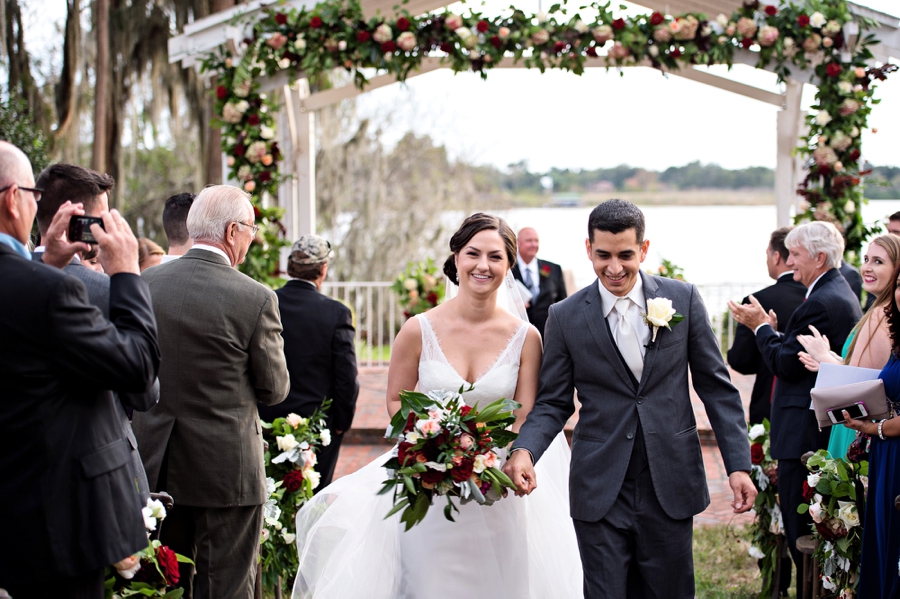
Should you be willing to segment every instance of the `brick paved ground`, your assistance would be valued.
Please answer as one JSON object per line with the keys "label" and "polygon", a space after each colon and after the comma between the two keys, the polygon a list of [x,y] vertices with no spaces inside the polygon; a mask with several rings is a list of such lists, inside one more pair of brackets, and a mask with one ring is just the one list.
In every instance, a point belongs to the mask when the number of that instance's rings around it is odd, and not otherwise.
{"label": "brick paved ground", "polygon": [[[360,371],[359,378],[361,391],[353,427],[346,436],[336,468],[335,479],[351,473],[378,457],[390,448],[390,444],[381,438],[389,421],[384,405],[387,377],[387,368],[365,368]],[[748,514],[735,516],[730,505],[733,498],[720,454],[715,446],[708,419],[702,404],[692,390],[692,401],[699,431],[704,442],[702,447],[704,462],[711,499],[711,503],[707,510],[695,518],[695,525],[722,523],[748,524],[753,517]],[[753,376],[745,376],[732,372],[732,380],[741,393],[746,411],[753,382]],[[577,421],[577,412],[566,427],[571,429]]]}

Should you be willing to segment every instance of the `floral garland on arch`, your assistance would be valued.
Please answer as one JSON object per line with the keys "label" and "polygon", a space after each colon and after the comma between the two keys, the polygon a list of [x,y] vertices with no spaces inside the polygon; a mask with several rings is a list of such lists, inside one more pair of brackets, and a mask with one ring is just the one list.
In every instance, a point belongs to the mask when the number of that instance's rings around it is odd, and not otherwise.
{"label": "floral garland on arch", "polygon": [[[359,89],[367,84],[366,68],[394,74],[401,82],[429,56],[438,56],[455,72],[474,70],[486,78],[488,70],[506,57],[529,68],[556,68],[582,74],[588,59],[603,58],[608,68],[647,63],[658,68],[675,69],[692,65],[732,64],[737,50],[743,48],[758,53],[757,67],[772,67],[781,80],[788,79],[793,68],[814,70],[819,88],[815,114],[808,119],[809,131],[797,151],[810,159],[810,175],[799,190],[809,205],[800,217],[833,220],[845,234],[848,251],[858,250],[868,233],[857,209],[862,200],[860,131],[864,130],[873,104],[873,80],[881,80],[896,67],[869,67],[875,36],[862,34],[874,22],[852,15],[843,0],[809,0],[801,5],[788,2],[777,5],[748,1],[730,16],[720,15],[711,21],[702,12],[671,16],[659,12],[631,17],[616,17],[607,1],[572,10],[564,3],[552,5],[548,13],[531,15],[515,8],[509,16],[488,17],[473,9],[463,16],[448,12],[416,16],[402,10],[396,17],[365,17],[359,0],[326,0],[311,8],[285,8],[281,2],[271,5],[247,27],[247,37],[235,48],[221,47],[206,57],[202,68],[217,75],[215,110],[223,129],[222,142],[232,177],[258,200],[266,193],[274,196],[282,179],[278,167],[281,157],[275,140],[274,101],[259,91],[258,78],[286,70],[292,76],[304,75],[313,81],[325,78],[336,68],[351,73]],[[277,276],[277,238],[279,210],[262,211],[257,215],[275,259],[259,260],[260,252],[251,253],[252,267],[264,277]],[[855,21],[861,30],[856,40],[845,39],[845,25]]]}

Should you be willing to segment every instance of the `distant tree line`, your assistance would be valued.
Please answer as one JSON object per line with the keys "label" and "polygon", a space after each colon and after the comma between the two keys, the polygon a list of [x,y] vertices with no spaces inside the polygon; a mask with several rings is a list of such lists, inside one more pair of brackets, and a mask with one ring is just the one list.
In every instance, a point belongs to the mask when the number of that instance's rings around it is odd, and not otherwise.
{"label": "distant tree line", "polygon": [[[477,167],[481,187],[490,187],[513,194],[522,193],[541,193],[551,189],[555,193],[582,193],[620,191],[644,191],[722,189],[772,189],[774,185],[774,170],[766,167],[752,167],[730,170],[715,164],[702,164],[698,161],[657,171],[623,164],[614,167],[582,170],[553,168],[546,172],[533,172],[529,170],[526,161],[508,165],[505,171],[488,166]],[[866,196],[873,199],[900,198],[900,167],[873,167],[873,171],[867,178]],[[552,188],[547,184],[552,181]]]}

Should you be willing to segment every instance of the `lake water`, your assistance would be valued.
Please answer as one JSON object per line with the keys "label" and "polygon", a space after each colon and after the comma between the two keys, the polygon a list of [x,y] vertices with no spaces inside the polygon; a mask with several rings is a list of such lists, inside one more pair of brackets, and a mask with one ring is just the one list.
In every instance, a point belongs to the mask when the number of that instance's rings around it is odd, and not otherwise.
{"label": "lake water", "polygon": [[[737,288],[747,285],[760,287],[770,284],[765,265],[765,251],[770,234],[776,227],[776,210],[773,206],[642,206],[647,225],[646,238],[650,240],[648,256],[644,264],[644,270],[656,269],[663,257],[683,268],[686,280],[699,285],[734,284]],[[495,212],[507,220],[516,231],[525,226],[534,227],[539,233],[541,241],[539,257],[555,262],[572,271],[579,289],[596,279],[585,251],[587,220],[592,207],[565,208],[555,207],[515,209]],[[865,223],[884,221],[888,215],[900,210],[900,200],[871,201],[862,211]]]}

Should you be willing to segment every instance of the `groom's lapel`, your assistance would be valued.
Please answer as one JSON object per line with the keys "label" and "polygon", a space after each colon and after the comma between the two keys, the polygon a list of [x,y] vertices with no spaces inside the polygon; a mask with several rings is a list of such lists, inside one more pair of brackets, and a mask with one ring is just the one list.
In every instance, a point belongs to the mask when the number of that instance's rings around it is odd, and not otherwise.
{"label": "groom's lapel", "polygon": [[610,334],[604,314],[601,298],[598,287],[599,283],[596,279],[587,295],[585,314],[589,330],[599,348],[608,358],[608,362],[615,366],[613,368],[622,379],[627,388],[634,389],[633,375],[626,371],[627,366],[619,356],[617,347]]}
{"label": "groom's lapel", "polygon": [[[640,392],[644,384],[649,378],[649,376],[656,359],[660,342],[660,337],[666,329],[660,328],[657,333],[656,341],[651,341],[651,345],[647,348],[644,358],[644,366],[638,392]],[[640,272],[642,278],[645,301],[659,297],[659,287],[657,282],[653,277]],[[652,328],[651,330],[651,340],[652,340]]]}

